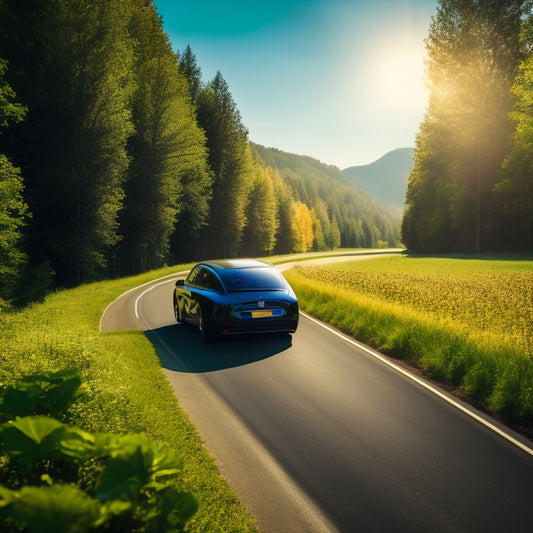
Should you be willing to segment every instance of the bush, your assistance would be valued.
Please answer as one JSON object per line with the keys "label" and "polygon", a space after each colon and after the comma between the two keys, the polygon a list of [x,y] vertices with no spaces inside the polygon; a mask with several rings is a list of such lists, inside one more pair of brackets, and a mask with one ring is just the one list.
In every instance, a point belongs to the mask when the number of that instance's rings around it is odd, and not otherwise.
{"label": "bush", "polygon": [[143,434],[116,435],[109,433],[90,433],[60,421],[50,415],[65,413],[81,382],[80,374],[73,369],[57,372],[27,376],[5,388],[0,409],[3,418],[12,418],[0,426],[0,450],[4,456],[2,479],[5,485],[0,485],[0,523],[3,531],[30,531],[36,533],[56,531],[78,533],[88,531],[137,531],[154,532],[181,531],[186,523],[196,512],[198,505],[191,493],[179,491],[179,482],[183,463],[168,446],[153,443]]}

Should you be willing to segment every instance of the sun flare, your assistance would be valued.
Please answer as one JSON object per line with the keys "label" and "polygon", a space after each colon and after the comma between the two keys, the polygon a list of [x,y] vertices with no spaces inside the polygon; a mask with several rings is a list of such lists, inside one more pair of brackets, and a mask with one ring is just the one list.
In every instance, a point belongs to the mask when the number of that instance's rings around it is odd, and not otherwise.
{"label": "sun flare", "polygon": [[375,66],[375,76],[372,81],[375,87],[375,98],[379,100],[381,105],[395,107],[399,106],[410,109],[414,108],[419,109],[421,102],[427,102],[428,92],[423,80],[424,72],[423,49],[413,46],[399,46],[395,48],[390,48],[382,50],[376,59]]}

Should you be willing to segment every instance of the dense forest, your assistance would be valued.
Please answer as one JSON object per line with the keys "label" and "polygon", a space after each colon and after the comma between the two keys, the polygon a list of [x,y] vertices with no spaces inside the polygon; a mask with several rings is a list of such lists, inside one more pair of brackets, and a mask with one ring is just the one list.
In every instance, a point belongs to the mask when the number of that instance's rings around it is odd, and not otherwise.
{"label": "dense forest", "polygon": [[441,0],[436,14],[433,18],[426,41],[426,79],[430,93],[426,115],[420,127],[415,146],[415,166],[409,178],[402,229],[402,240],[409,249],[424,252],[471,252],[532,250],[533,243],[533,2],[522,0]]}
{"label": "dense forest", "polygon": [[0,304],[23,304],[57,287],[67,287],[104,277],[131,274],[174,263],[205,258],[263,255],[350,246],[398,245],[400,217],[331,176],[317,162],[284,164],[281,156],[252,145],[229,88],[221,73],[206,83],[191,47],[175,54],[151,0],[0,0]]}
{"label": "dense forest", "polygon": [[[253,143],[252,147],[266,165],[276,170],[282,179],[289,187],[293,197],[299,205],[308,209],[314,237],[308,249],[325,250],[338,247],[356,247],[396,246],[400,245],[399,231],[401,216],[401,210],[383,205],[360,190],[338,167],[324,164],[308,156],[290,154],[274,148],[267,148]],[[297,248],[302,248],[299,242]]]}

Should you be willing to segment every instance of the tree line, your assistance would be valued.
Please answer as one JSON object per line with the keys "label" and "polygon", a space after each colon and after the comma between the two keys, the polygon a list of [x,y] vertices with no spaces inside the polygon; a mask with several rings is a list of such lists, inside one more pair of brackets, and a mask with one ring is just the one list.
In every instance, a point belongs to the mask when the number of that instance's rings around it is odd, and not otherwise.
{"label": "tree line", "polygon": [[107,276],[132,274],[169,264],[211,257],[257,256],[336,247],[358,242],[373,247],[400,223],[367,210],[362,217],[342,204],[344,198],[322,200],[319,193],[310,198],[299,191],[306,186],[265,162],[250,140],[226,81],[220,72],[206,84],[190,46],[181,53],[174,53],[154,4],[148,0],[0,0],[0,241],[0,301],[22,303],[56,287],[68,287]]}
{"label": "tree line", "polygon": [[529,0],[440,0],[438,10],[431,23],[426,41],[427,60],[426,79],[430,92],[428,107],[416,140],[415,164],[409,179],[402,228],[402,240],[409,249],[422,252],[471,252],[532,250],[533,243],[533,3]]}

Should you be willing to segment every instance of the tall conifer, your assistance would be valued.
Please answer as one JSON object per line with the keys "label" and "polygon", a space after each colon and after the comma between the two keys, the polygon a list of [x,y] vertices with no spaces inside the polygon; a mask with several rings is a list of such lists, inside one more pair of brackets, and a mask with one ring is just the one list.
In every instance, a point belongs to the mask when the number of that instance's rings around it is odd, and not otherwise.
{"label": "tall conifer", "polygon": [[212,257],[232,257],[238,254],[244,226],[246,220],[245,211],[247,200],[247,194],[252,180],[252,158],[250,146],[248,142],[248,132],[242,123],[240,114],[232,97],[227,83],[219,71],[212,81],[200,92],[196,101],[198,121],[206,133],[209,152],[209,163],[214,174],[213,195],[210,207],[208,226],[204,232],[205,255]]}
{"label": "tall conifer", "polygon": [[71,285],[93,278],[103,272],[110,247],[117,242],[117,215],[123,198],[122,185],[127,166],[126,141],[132,130],[129,108],[129,82],[131,55],[127,33],[127,4],[119,0],[54,0],[27,2],[4,0],[2,4],[0,43],[12,66],[12,85],[29,109],[27,120],[10,134],[9,146],[17,165],[21,167],[26,185],[26,198],[33,216],[28,234],[28,246],[35,264],[51,262],[59,285]]}

